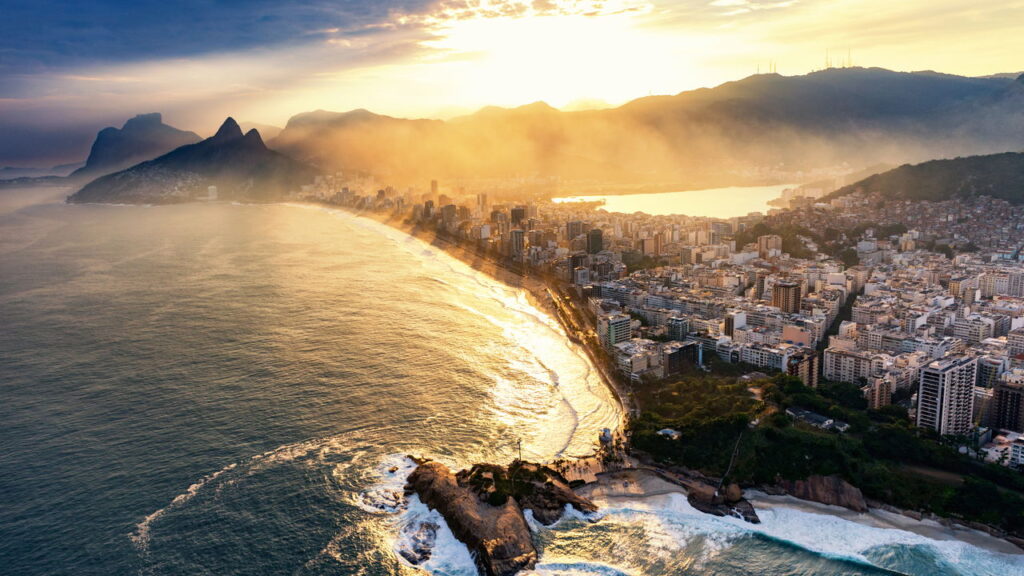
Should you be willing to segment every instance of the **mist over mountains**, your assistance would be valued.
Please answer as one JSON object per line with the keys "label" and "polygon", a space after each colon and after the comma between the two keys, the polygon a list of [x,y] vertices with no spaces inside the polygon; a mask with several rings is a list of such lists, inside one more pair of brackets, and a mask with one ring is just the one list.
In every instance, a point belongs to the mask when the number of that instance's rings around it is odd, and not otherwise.
{"label": "mist over mountains", "polygon": [[258,131],[253,129],[244,134],[235,120],[229,117],[215,135],[200,142],[180,147],[160,157],[96,179],[71,196],[67,200],[78,203],[98,202],[109,203],[163,203],[182,202],[206,196],[210,187],[215,185],[219,199],[274,200],[314,179],[316,170],[266,147]]}
{"label": "mist over mountains", "polygon": [[[564,188],[729,185],[795,181],[813,169],[844,169],[851,172],[881,164],[897,165],[934,159],[1024,150],[1024,74],[973,78],[930,72],[903,73],[874,68],[826,69],[803,76],[758,75],[712,88],[638,99],[612,110],[560,111],[541,102],[510,109],[489,106],[471,115],[447,120],[393,118],[362,109],[346,112],[314,111],[294,115],[268,148],[256,130],[244,135],[235,121],[226,122],[217,136],[197,144],[198,135],[162,124],[161,114],[144,114],[127,121],[122,129],[108,128],[99,132],[87,164],[71,176],[79,181],[137,166],[85,186],[75,200],[107,195],[124,201],[138,188],[138,198],[153,198],[160,186],[172,181],[178,193],[202,194],[202,182],[222,181],[226,190],[249,190],[255,197],[269,199],[269,191],[296,184],[299,174],[344,172],[372,174],[392,185],[418,185],[430,179],[479,179],[550,178]],[[270,179],[264,188],[257,183],[262,176]]]}
{"label": "mist over mountains", "polygon": [[959,155],[991,153],[1024,148],[1024,77],[971,78],[931,72],[901,73],[878,68],[830,69],[802,76],[758,75],[712,88],[638,99],[615,109],[563,112],[541,103],[510,109],[490,107],[468,116],[447,121],[399,119],[362,110],[340,113],[319,110],[294,116],[270,146],[328,171],[362,171],[388,175],[396,181],[429,178],[547,176],[588,181],[699,183],[764,179],[770,171],[793,172],[846,164],[854,168],[882,162],[897,164]]}
{"label": "mist over mountains", "polygon": [[85,165],[70,175],[77,179],[94,178],[121,170],[143,161],[149,160],[181,146],[198,142],[201,138],[193,132],[180,130],[171,126],[164,124],[160,113],[139,114],[125,122],[121,130],[110,126],[98,132]]}

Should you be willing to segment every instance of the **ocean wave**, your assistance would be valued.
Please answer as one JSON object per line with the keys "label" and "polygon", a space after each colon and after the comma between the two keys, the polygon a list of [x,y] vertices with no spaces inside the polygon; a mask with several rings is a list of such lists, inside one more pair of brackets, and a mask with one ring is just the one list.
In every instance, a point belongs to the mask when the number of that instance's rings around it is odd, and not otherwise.
{"label": "ocean wave", "polygon": [[239,474],[250,476],[270,466],[291,462],[307,456],[314,451],[323,454],[324,450],[338,445],[340,436],[310,440],[282,446],[251,457],[241,462],[231,463],[216,471],[204,476],[192,484],[183,492],[177,495],[165,506],[147,515],[137,524],[134,532],[128,535],[130,539],[140,551],[146,551],[150,542],[153,524],[172,510],[182,507],[210,486],[216,486],[218,490],[225,484],[233,484],[237,479],[232,476]]}
{"label": "ocean wave", "polygon": [[593,562],[554,562],[544,562],[538,563],[534,570],[525,574],[537,574],[543,576],[585,576],[589,575],[602,576],[634,576],[635,573],[603,563]]}
{"label": "ocean wave", "polygon": [[[471,553],[465,545],[456,538],[440,513],[430,509],[419,500],[418,496],[412,495],[409,499],[407,510],[399,517],[397,535],[392,546],[396,555],[405,566],[416,567],[436,576],[476,576],[478,571]],[[425,531],[434,534],[424,552],[421,537]],[[417,560],[414,564],[410,559],[418,556]]]}
{"label": "ocean wave", "polygon": [[887,556],[876,554],[889,547],[917,548],[935,557],[953,573],[965,576],[1001,576],[1009,574],[1024,574],[1024,555],[1012,555],[989,551],[959,540],[938,540],[901,529],[868,526],[836,516],[777,507],[757,512],[763,523],[751,527],[752,532],[832,558],[854,561],[885,569],[896,570],[916,576],[930,576],[931,571],[917,572],[913,566],[893,566],[878,563]]}
{"label": "ocean wave", "polygon": [[207,485],[215,481],[223,475],[237,468],[237,463],[233,463],[202,478],[189,486],[186,491],[174,497],[168,505],[155,511],[148,515],[136,526],[136,531],[128,536],[134,544],[141,550],[147,549],[150,539],[151,527],[154,522],[169,511],[186,503],[193,498]]}

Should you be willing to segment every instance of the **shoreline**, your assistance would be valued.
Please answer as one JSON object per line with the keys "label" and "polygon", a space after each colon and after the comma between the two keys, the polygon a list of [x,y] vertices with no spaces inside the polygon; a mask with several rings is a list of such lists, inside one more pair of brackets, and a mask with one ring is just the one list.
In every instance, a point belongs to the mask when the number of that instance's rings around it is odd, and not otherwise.
{"label": "shoreline", "polygon": [[[800,499],[787,495],[772,495],[756,490],[749,489],[744,491],[744,496],[759,513],[777,508],[841,519],[867,527],[908,532],[931,540],[960,542],[994,553],[1016,556],[1024,555],[1024,551],[1011,542],[976,529],[956,524],[947,524],[928,519],[919,520],[880,508],[871,507],[866,513],[860,513],[844,508]],[[581,495],[592,500],[617,501],[644,499],[673,494],[689,495],[683,486],[669,481],[653,470],[643,468],[598,474],[596,482],[576,490]]]}
{"label": "shoreline", "polygon": [[[357,212],[347,207],[327,205],[343,209],[354,216],[366,217],[405,233],[442,250],[476,270],[510,287],[523,290],[532,304],[556,320],[571,342],[585,351],[589,362],[620,408],[618,428],[612,432],[618,438],[623,438],[626,425],[633,412],[625,390],[608,374],[586,341],[570,336],[575,331],[552,298],[552,290],[545,280],[510,269],[489,256],[476,252],[434,231],[408,224],[401,216],[366,211]],[[867,513],[860,514],[841,507],[831,506],[789,496],[773,496],[748,488],[743,495],[756,510],[783,507],[842,518],[867,525],[873,525],[865,517],[875,518],[874,523],[889,523],[893,527],[938,540],[959,540],[991,551],[1012,554],[1024,554],[1024,550],[1009,540],[954,522],[943,524],[927,519],[917,520],[905,514],[872,506]],[[597,457],[599,453],[592,456],[575,458],[578,468],[572,475],[588,482],[576,490],[589,499],[592,490],[606,491],[610,480],[620,474],[636,474],[654,476],[658,487],[653,494],[646,486],[656,482],[650,479],[641,482],[639,493],[627,492],[605,496],[613,498],[645,497],[668,493],[688,494],[688,490],[682,484],[668,480],[653,469],[639,466],[634,462],[622,468],[605,468]],[[878,519],[884,515],[892,516],[887,520]]]}
{"label": "shoreline", "polygon": [[553,299],[553,290],[544,279],[511,269],[487,255],[472,250],[434,231],[408,224],[402,216],[368,211],[358,212],[345,206],[328,204],[313,204],[343,210],[355,216],[368,218],[407,234],[412,237],[436,247],[474,269],[509,287],[524,291],[530,304],[556,321],[570,342],[582,350],[591,366],[617,405],[620,413],[617,428],[612,431],[615,436],[624,437],[625,428],[634,408],[631,404],[627,392],[606,371],[592,349],[581,339],[572,337],[575,328],[569,324],[563,312]]}

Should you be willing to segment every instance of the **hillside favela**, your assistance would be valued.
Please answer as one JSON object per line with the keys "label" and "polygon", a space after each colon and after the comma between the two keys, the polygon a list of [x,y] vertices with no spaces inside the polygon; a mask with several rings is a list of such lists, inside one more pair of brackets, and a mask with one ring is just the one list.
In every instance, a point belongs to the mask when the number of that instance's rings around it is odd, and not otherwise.
{"label": "hillside favela", "polygon": [[349,0],[153,2],[0,0],[0,573],[15,576],[71,575],[792,576],[1024,576],[1024,2],[1015,0]]}

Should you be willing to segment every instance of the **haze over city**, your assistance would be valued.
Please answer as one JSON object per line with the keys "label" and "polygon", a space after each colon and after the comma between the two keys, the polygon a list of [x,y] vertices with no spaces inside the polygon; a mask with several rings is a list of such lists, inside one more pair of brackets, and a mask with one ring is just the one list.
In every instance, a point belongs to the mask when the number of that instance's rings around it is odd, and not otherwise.
{"label": "haze over city", "polygon": [[972,3],[949,0],[388,0],[89,2],[0,0],[0,572],[21,575],[643,576],[981,576],[1024,574],[1024,33],[1024,0]]}

